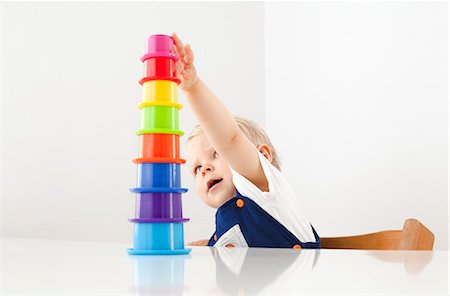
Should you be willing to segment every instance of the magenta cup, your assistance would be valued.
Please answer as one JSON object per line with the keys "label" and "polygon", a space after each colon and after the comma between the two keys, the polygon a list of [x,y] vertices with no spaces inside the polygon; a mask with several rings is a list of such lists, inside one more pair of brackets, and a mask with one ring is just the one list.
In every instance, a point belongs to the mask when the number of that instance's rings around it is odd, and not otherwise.
{"label": "magenta cup", "polygon": [[140,193],[136,195],[136,212],[135,217],[140,219],[155,218],[159,219],[163,218],[167,218],[174,219],[182,218],[182,208],[181,193],[169,192],[164,193]]}
{"label": "magenta cup", "polygon": [[153,57],[166,57],[178,60],[178,56],[175,54],[174,43],[173,39],[170,36],[159,34],[155,35],[151,35],[147,40],[146,53],[141,59],[143,61]]}

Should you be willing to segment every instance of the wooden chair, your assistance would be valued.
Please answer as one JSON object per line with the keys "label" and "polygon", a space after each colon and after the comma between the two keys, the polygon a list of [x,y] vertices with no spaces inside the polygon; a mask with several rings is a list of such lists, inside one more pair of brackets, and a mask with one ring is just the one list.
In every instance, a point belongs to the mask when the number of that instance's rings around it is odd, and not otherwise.
{"label": "wooden chair", "polygon": [[434,243],[434,235],[432,232],[416,219],[407,219],[405,222],[402,230],[392,230],[384,231],[362,235],[342,237],[321,237],[321,248],[326,249],[354,249],[377,250],[432,250]]}

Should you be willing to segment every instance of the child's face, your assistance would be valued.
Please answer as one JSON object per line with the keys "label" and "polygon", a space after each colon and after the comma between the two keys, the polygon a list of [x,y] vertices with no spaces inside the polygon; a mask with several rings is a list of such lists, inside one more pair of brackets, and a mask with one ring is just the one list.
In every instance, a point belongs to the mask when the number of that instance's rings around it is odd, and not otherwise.
{"label": "child's face", "polygon": [[191,172],[195,178],[196,188],[198,193],[206,204],[214,208],[218,208],[227,201],[234,197],[236,193],[236,190],[233,184],[231,171],[227,163],[216,153],[214,148],[209,141],[205,134],[200,134],[191,139],[187,145],[188,151],[188,164]]}

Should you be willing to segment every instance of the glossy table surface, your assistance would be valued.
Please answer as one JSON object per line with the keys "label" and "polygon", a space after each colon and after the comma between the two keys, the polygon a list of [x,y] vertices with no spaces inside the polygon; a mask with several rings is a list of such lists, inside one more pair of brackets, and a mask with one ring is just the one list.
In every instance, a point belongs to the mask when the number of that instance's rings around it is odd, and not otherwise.
{"label": "glossy table surface", "polygon": [[373,251],[351,250],[312,250],[245,248],[224,248],[192,247],[191,255],[167,256],[130,256],[126,254],[127,244],[68,241],[28,239],[2,238],[2,295],[34,294],[47,295],[154,295],[166,294],[207,295],[300,294],[400,294],[416,295],[448,293],[448,251]]}

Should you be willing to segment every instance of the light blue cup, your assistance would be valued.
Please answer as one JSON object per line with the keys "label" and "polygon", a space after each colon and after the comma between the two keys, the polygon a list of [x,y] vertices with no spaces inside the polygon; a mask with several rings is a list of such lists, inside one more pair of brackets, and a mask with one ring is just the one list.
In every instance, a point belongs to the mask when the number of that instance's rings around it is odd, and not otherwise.
{"label": "light blue cup", "polygon": [[184,238],[183,223],[135,223],[134,242],[134,249],[128,249],[128,253],[131,255],[164,255],[187,254],[192,250],[184,248]]}

